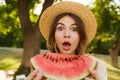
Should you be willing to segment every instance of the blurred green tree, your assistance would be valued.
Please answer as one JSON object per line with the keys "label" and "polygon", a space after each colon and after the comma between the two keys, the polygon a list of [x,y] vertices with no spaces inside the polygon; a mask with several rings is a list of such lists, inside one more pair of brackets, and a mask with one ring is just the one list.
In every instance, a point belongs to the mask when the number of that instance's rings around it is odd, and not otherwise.
{"label": "blurred green tree", "polygon": [[108,49],[113,46],[116,42],[120,40],[120,33],[119,35],[120,27],[120,5],[118,5],[113,1],[115,0],[96,0],[93,4],[93,6],[91,7],[96,17],[98,24],[97,34],[96,34],[95,38],[90,45],[89,50],[87,51],[92,52],[106,54],[108,54]]}
{"label": "blurred green tree", "polygon": [[[39,53],[40,45],[41,35],[39,29],[39,24],[38,26],[39,22],[39,19],[41,15],[39,16],[35,23],[32,23],[31,19],[30,18],[30,14],[29,14],[31,10],[32,7],[33,9],[33,4],[34,6],[37,1],[38,0],[18,0],[17,5],[19,18],[20,20],[20,22],[22,29],[23,41],[24,39],[23,46],[24,49],[23,54],[23,58],[20,66],[17,72],[16,71],[16,75],[19,74],[26,74],[26,75],[30,73],[30,58],[35,55]],[[53,0],[45,0],[44,5],[43,3],[42,13],[48,6],[53,5],[51,4],[55,1]]]}
{"label": "blurred green tree", "polygon": [[[13,47],[22,47],[22,42],[23,40],[21,32],[21,26],[19,24],[19,20],[17,12],[17,8],[15,7],[16,5],[16,1],[14,0],[10,1],[9,1],[6,6],[6,4],[1,4],[0,7],[0,15],[1,13],[0,18],[0,46]],[[10,4],[11,3],[13,4]]]}

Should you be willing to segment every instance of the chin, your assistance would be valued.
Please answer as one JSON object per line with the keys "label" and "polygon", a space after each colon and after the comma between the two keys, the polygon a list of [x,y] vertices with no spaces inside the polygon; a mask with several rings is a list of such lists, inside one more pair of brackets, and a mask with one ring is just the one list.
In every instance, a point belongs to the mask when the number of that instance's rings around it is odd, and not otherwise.
{"label": "chin", "polygon": [[60,53],[64,54],[73,54],[73,53],[66,51]]}

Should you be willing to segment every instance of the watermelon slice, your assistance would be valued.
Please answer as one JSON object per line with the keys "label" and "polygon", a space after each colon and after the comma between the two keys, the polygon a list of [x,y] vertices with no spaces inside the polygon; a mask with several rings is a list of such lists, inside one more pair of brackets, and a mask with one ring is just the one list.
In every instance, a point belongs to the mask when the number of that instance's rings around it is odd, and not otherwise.
{"label": "watermelon slice", "polygon": [[84,78],[89,75],[88,69],[91,68],[95,68],[96,64],[96,59],[94,59],[94,57],[80,55],[62,54],[52,53],[48,52],[50,53],[40,54],[35,56],[31,58],[31,62],[34,67],[35,68],[39,70],[41,72],[43,72],[44,76],[48,78],[50,80],[80,80]]}

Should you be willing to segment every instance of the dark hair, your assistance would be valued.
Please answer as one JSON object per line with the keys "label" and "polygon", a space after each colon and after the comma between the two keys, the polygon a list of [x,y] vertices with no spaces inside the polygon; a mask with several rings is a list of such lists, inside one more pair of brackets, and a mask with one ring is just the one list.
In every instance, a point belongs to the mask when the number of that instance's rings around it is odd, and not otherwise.
{"label": "dark hair", "polygon": [[83,54],[86,47],[87,36],[86,35],[84,23],[82,21],[79,17],[73,14],[69,13],[63,13],[65,14],[61,14],[56,17],[53,23],[50,27],[51,27],[48,41],[48,46],[50,50],[51,51],[55,53],[55,52],[59,52],[59,50],[56,43],[55,38],[55,32],[58,21],[65,16],[69,16],[75,20],[77,26],[77,30],[79,35],[80,40],[78,46],[75,51],[75,54]]}

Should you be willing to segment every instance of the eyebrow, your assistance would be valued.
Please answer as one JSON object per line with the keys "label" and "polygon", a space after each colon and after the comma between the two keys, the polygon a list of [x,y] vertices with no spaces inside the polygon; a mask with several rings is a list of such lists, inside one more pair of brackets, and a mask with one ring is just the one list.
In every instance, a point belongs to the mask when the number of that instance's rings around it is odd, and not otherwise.
{"label": "eyebrow", "polygon": [[[64,24],[62,23],[57,23],[58,26],[59,24],[64,26]],[[75,23],[76,24],[72,24],[72,26],[77,24]]]}
{"label": "eyebrow", "polygon": [[65,25],[62,23],[57,23],[57,25],[61,24],[59,25]]}

